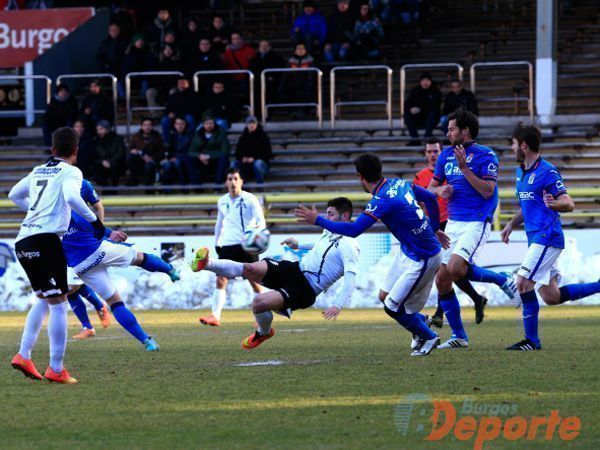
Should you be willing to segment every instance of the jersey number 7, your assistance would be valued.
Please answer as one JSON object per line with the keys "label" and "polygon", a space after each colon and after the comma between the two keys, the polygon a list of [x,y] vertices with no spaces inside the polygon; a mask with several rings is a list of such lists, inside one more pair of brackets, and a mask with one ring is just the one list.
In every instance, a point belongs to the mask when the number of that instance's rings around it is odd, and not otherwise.
{"label": "jersey number 7", "polygon": [[40,187],[41,185],[41,189],[39,191],[38,196],[34,204],[29,210],[34,211],[39,203],[46,188],[48,184],[48,180],[38,180],[36,184],[36,186]]}
{"label": "jersey number 7", "polygon": [[410,204],[416,208],[416,213],[420,220],[424,218],[424,214],[420,206],[410,191],[409,191],[405,193],[404,197],[407,201]]}

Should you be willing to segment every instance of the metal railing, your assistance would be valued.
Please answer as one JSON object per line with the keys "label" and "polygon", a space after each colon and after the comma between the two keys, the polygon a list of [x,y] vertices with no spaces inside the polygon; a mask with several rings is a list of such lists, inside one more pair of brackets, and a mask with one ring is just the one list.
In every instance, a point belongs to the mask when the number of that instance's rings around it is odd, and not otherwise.
{"label": "metal railing", "polygon": [[84,79],[91,78],[102,79],[107,78],[111,80],[112,98],[113,96],[114,121],[116,125],[117,121],[117,103],[118,99],[117,82],[117,77],[112,74],[106,73],[96,73],[94,74],[67,74],[61,75],[56,78],[56,84],[57,86],[61,84],[62,80],[69,79]]}
{"label": "metal railing", "polygon": [[[44,75],[0,75],[0,82],[4,80],[25,80],[25,90],[33,92],[33,80],[45,80],[46,88],[46,106],[50,103],[52,95],[52,80],[48,77]],[[0,117],[5,116],[9,116],[21,115],[26,116],[29,114],[40,114],[45,113],[45,109],[40,109],[36,110],[33,105],[30,109],[28,104],[24,110],[4,110],[0,111]],[[26,92],[24,96],[28,97],[28,92]]]}
{"label": "metal railing", "polygon": [[533,94],[534,96],[533,77],[533,65],[527,61],[512,61],[508,62],[482,62],[473,64],[470,68],[470,87],[472,92],[476,93],[476,68],[481,67],[501,67],[528,66],[528,97],[523,97],[517,96],[508,98],[495,98],[494,101],[527,101],[530,120],[533,124],[534,113]]}
{"label": "metal railing", "polygon": [[199,76],[220,75],[218,74],[225,75],[244,74],[248,75],[249,83],[249,105],[244,105],[244,107],[249,108],[249,115],[255,115],[254,81],[255,77],[251,71],[247,70],[240,69],[238,70],[213,70],[201,71],[195,72],[193,76],[194,88],[197,93],[199,89]]}
{"label": "metal railing", "polygon": [[[391,134],[392,130],[392,85],[393,71],[388,65],[367,65],[363,66],[341,66],[333,68],[330,72],[330,115],[331,129],[334,130],[338,110],[337,107],[352,105],[384,105],[386,109],[386,113],[388,121],[388,127]],[[386,100],[345,101],[336,102],[336,72],[341,71],[360,71],[362,70],[385,70],[387,77],[387,93]]]}
{"label": "metal railing", "polygon": [[131,107],[131,78],[138,77],[163,77],[183,76],[183,73],[179,71],[148,71],[146,72],[131,72],[127,74],[125,78],[126,110],[126,128],[128,137],[131,134],[130,131],[132,116],[133,111],[161,111],[165,109],[165,106],[145,107]]}
{"label": "metal railing", "polygon": [[[323,73],[320,69],[312,67],[307,68],[290,68],[268,69],[263,70],[261,74],[261,102],[262,124],[265,125],[268,117],[268,108],[300,107],[304,106],[316,108],[319,129],[322,130],[323,122],[322,91],[322,81]],[[286,73],[288,72],[296,73],[303,72],[313,72],[317,73],[317,103],[306,102],[308,103],[286,103],[266,104],[266,73]]]}
{"label": "metal railing", "polygon": [[402,66],[400,70],[400,116],[402,127],[405,127],[404,120],[404,106],[405,100],[406,78],[406,71],[416,69],[432,69],[455,68],[457,71],[458,79],[462,81],[463,79],[464,68],[458,63],[428,63],[424,64],[407,64]]}

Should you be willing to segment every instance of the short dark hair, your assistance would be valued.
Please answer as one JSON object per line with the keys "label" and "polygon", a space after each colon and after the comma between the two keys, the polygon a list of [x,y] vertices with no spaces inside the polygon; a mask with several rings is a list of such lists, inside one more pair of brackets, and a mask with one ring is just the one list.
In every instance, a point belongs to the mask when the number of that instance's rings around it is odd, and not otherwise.
{"label": "short dark hair", "polygon": [[79,137],[73,128],[67,127],[61,127],[54,131],[52,138],[52,143],[53,155],[61,157],[71,157],[78,147]]}
{"label": "short dark hair", "polygon": [[352,202],[348,198],[344,197],[335,197],[337,198],[330,199],[327,203],[327,207],[334,207],[339,214],[349,213],[349,217],[352,217],[353,207]]}
{"label": "short dark hair", "polygon": [[448,121],[455,120],[457,125],[459,129],[463,129],[468,128],[470,132],[471,138],[476,139],[478,135],[479,129],[479,122],[477,117],[471,112],[461,108],[455,111],[448,116]]}
{"label": "short dark hair", "polygon": [[95,78],[91,80],[90,79],[89,85],[91,85],[93,84],[98,86],[101,87],[101,83],[100,79],[96,78]]}
{"label": "short dark hair", "polygon": [[236,174],[236,173],[240,175],[242,178],[240,169],[236,167],[231,167],[229,168],[228,168],[225,174],[225,178],[226,177],[231,174]]}
{"label": "short dark hair", "polygon": [[367,153],[358,157],[354,160],[354,164],[357,172],[364,178],[369,182],[376,182],[380,180],[382,176],[382,165],[381,161],[378,156],[372,153]]}
{"label": "short dark hair", "polygon": [[143,116],[140,121],[140,125],[141,125],[146,121],[150,121],[154,125],[153,119],[151,117],[147,116]]}
{"label": "short dark hair", "polygon": [[451,83],[459,83],[461,85],[465,84],[463,82],[463,81],[457,78],[452,78],[451,81]]}
{"label": "short dark hair", "polygon": [[69,93],[70,93],[70,89],[69,89],[68,85],[64,84],[60,84],[56,86],[56,93],[58,93],[63,90]]}
{"label": "short dark hair", "polygon": [[538,153],[540,147],[542,138],[540,129],[536,126],[532,124],[527,124],[521,121],[517,123],[512,133],[512,138],[516,139],[519,144],[525,142],[532,151]]}
{"label": "short dark hair", "polygon": [[426,145],[432,145],[436,144],[440,146],[440,149],[444,148],[443,147],[442,141],[439,138],[435,137],[431,137],[426,141]]}

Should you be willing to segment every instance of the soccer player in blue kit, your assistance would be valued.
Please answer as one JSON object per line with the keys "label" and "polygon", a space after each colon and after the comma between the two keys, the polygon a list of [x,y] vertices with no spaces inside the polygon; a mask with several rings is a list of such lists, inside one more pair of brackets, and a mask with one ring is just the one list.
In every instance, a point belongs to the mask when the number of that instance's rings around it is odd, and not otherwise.
{"label": "soccer player in blue kit", "polygon": [[[387,179],[382,176],[382,165],[380,160],[375,154],[364,154],[354,161],[359,180],[365,191],[374,195],[363,211],[354,222],[334,222],[320,216],[315,208],[310,209],[300,205],[294,212],[301,222],[317,225],[331,232],[355,238],[381,219],[395,238],[399,240],[402,251],[395,256],[395,260],[388,272],[379,295],[387,314],[418,338],[410,356],[425,356],[438,346],[440,341],[439,336],[426,325],[423,315],[419,313],[428,299],[436,273],[441,263],[441,248],[449,246],[449,240],[443,231],[439,230],[439,208],[435,195],[418,186],[411,187],[411,183],[401,179]],[[429,215],[429,221],[419,206],[418,202],[424,202]]]}
{"label": "soccer player in blue kit", "polygon": [[478,135],[479,125],[477,117],[466,110],[459,110],[449,115],[448,138],[453,146],[445,148],[439,156],[429,190],[448,200],[449,220],[445,231],[451,240],[451,246],[443,252],[442,264],[436,278],[439,300],[453,333],[450,339],[440,345],[439,349],[468,348],[468,337],[464,329],[460,313],[460,306],[453,288],[453,283],[465,277],[471,281],[493,283],[500,287],[512,300],[516,295],[516,286],[511,275],[504,273],[499,273],[476,266],[473,261],[489,236],[493,214],[498,204],[497,176],[498,172],[498,161],[493,149],[474,142]]}
{"label": "soccer player in blue kit", "polygon": [[564,247],[564,239],[559,212],[568,212],[574,210],[574,203],[568,194],[560,173],[552,164],[542,158],[539,152],[541,141],[541,133],[538,127],[519,122],[512,133],[512,149],[521,167],[517,169],[516,180],[516,193],[520,209],[506,225],[501,233],[502,240],[507,244],[514,227],[523,223],[529,244],[527,253],[517,275],[517,285],[523,304],[522,313],[525,335],[524,339],[507,348],[507,350],[528,351],[541,350],[541,343],[538,333],[539,306],[536,289],[544,302],[549,305],[555,305],[583,298],[600,292],[600,282],[573,284],[558,287],[560,276],[557,261]]}

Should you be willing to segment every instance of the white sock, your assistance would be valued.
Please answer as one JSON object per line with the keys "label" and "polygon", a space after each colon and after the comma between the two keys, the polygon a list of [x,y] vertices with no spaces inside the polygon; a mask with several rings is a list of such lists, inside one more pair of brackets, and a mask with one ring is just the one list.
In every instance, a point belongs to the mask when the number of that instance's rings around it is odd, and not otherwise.
{"label": "white sock", "polygon": [[59,304],[49,304],[50,312],[48,323],[48,333],[50,345],[50,367],[57,373],[63,372],[63,360],[66,348],[67,334],[67,301]]}
{"label": "white sock", "polygon": [[222,311],[226,302],[226,289],[220,289],[216,288],[214,292],[213,297],[212,313],[215,318],[220,321]]}
{"label": "white sock", "polygon": [[219,276],[222,276],[228,278],[234,278],[242,276],[243,272],[244,264],[230,260],[224,259],[210,259],[205,269],[213,272]]}
{"label": "white sock", "polygon": [[266,335],[270,333],[273,317],[273,313],[270,311],[266,311],[261,313],[255,313],[254,315],[257,323],[259,327],[258,331],[260,335]]}
{"label": "white sock", "polygon": [[24,359],[31,359],[31,353],[36,342],[44,320],[48,312],[48,304],[45,300],[37,299],[36,300],[28,313],[23,331],[19,353]]}

